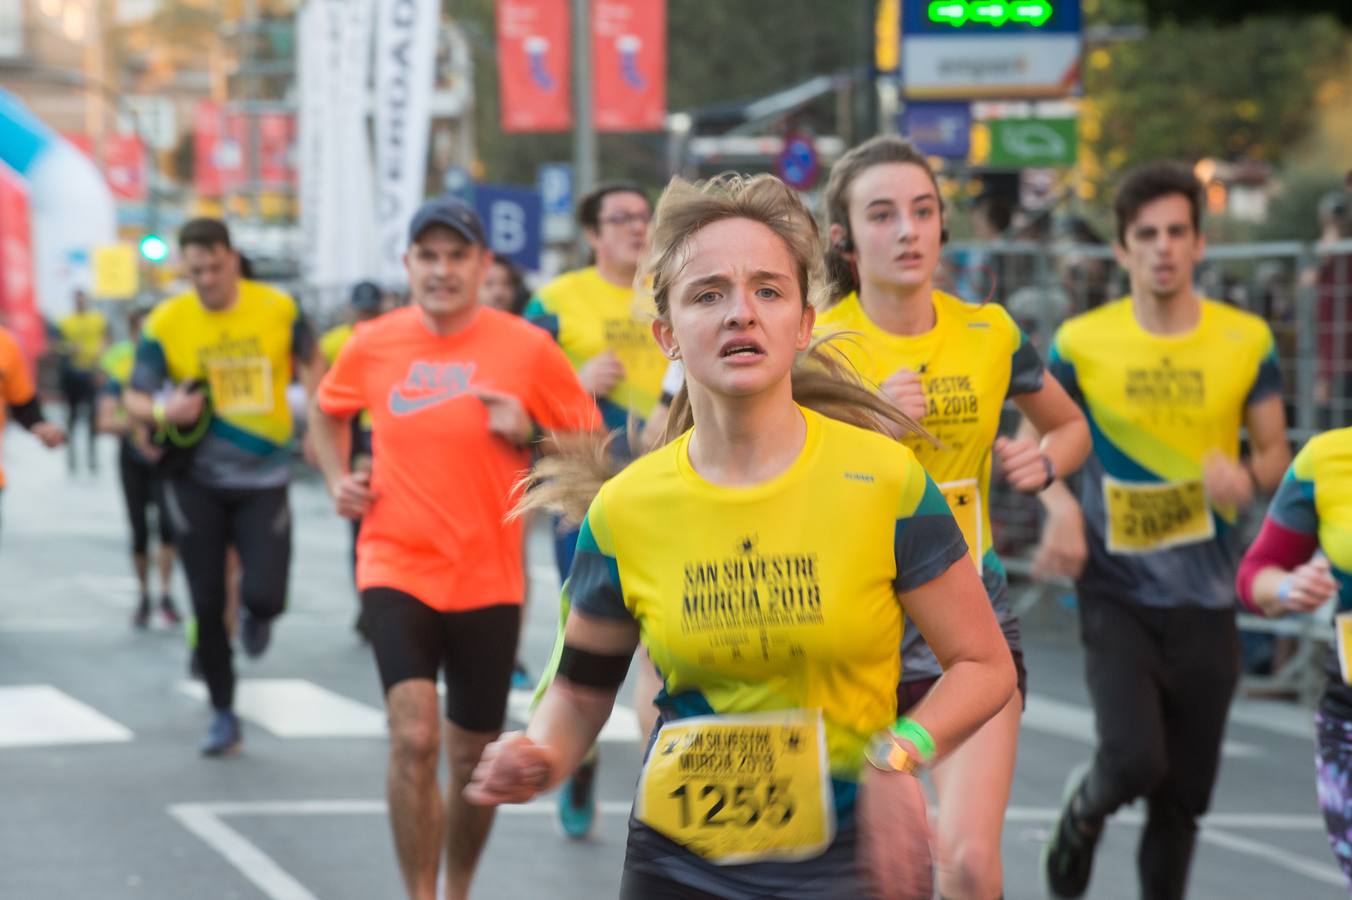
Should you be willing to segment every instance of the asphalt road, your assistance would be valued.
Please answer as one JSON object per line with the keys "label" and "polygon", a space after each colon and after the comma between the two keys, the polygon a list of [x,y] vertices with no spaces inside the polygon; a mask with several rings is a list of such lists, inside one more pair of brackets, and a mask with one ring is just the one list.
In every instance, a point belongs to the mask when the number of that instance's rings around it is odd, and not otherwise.
{"label": "asphalt road", "polygon": [[[181,632],[161,626],[139,634],[128,625],[135,595],[112,442],[104,444],[102,474],[68,477],[61,455],[44,453],[31,438],[11,429],[4,445],[10,484],[3,494],[0,539],[0,898],[85,898],[298,900],[402,896],[382,801],[386,750],[379,687],[372,658],[350,630],[355,604],[347,570],[347,533],[313,480],[293,487],[296,547],[289,609],[264,660],[241,663],[245,753],[228,760],[203,760],[195,751],[208,719],[199,688],[186,678],[187,653]],[[1309,712],[1283,705],[1240,702],[1232,718],[1222,776],[1194,865],[1191,897],[1314,900],[1347,896],[1315,806]],[[1055,608],[1039,610],[1027,623],[1031,694],[1005,836],[1006,898],[1042,898],[1037,859],[1067,772],[1090,753],[1093,726],[1069,613]],[[604,734],[601,776],[602,821],[593,841],[571,844],[558,835],[551,801],[502,811],[489,844],[474,895],[483,898],[589,898],[614,896],[623,854],[626,815],[638,768],[637,735],[628,706],[619,710]],[[536,671],[546,659],[556,624],[557,597],[547,534],[537,531],[531,541],[532,597],[522,657]],[[1134,899],[1139,810],[1128,810],[1112,821],[1103,844],[1089,897]]]}

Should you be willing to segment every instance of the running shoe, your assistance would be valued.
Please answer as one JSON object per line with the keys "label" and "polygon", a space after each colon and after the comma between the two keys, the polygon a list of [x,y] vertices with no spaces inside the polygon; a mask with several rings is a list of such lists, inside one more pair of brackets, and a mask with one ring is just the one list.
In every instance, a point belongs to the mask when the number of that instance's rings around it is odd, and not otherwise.
{"label": "running shoe", "polygon": [[1054,897],[1072,900],[1083,896],[1089,884],[1096,846],[1102,832],[1102,823],[1092,825],[1081,820],[1077,815],[1074,808],[1090,769],[1090,763],[1085,763],[1072,770],[1066,782],[1060,815],[1043,853],[1043,871],[1048,893]]}
{"label": "running shoe", "polygon": [[234,754],[240,750],[242,743],[241,727],[237,716],[231,710],[216,710],[204,741],[201,746],[202,756],[217,757]]}
{"label": "running shoe", "polygon": [[171,626],[179,626],[182,622],[182,617],[170,595],[166,594],[161,598],[160,605],[160,612],[166,623]]}
{"label": "running shoe", "polygon": [[151,615],[151,602],[148,596],[142,595],[132,619],[133,627],[139,630],[146,630],[149,626]]}
{"label": "running shoe", "polygon": [[511,689],[522,690],[532,690],[535,686],[535,682],[530,675],[523,663],[518,660],[515,664],[513,670],[511,684]]}
{"label": "running shoe", "polygon": [[594,747],[589,757],[578,767],[559,793],[559,818],[561,827],[568,838],[575,840],[583,840],[589,837],[596,825],[596,804],[594,786],[599,757]]}
{"label": "running shoe", "polygon": [[239,631],[242,647],[248,656],[255,659],[261,656],[268,646],[271,638],[271,620],[260,619],[253,615],[247,608],[241,605],[239,616]]}

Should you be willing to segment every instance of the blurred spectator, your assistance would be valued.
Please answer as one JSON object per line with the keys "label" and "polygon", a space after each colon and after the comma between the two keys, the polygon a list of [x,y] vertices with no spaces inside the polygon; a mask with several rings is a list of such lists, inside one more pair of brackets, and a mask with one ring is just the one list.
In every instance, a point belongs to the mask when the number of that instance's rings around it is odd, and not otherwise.
{"label": "blurred spectator", "polygon": [[1056,232],[1060,251],[1058,255],[1058,274],[1064,290],[1072,299],[1075,311],[1080,312],[1096,308],[1109,299],[1112,259],[1088,254],[1079,249],[1086,247],[1107,249],[1107,243],[1085,218],[1075,215],[1071,215],[1057,222]]}
{"label": "blurred spectator", "polygon": [[495,256],[481,287],[480,296],[484,305],[517,315],[521,315],[531,295],[522,274],[510,260]]}
{"label": "blurred spectator", "polygon": [[[1320,254],[1313,277],[1316,292],[1315,313],[1318,342],[1318,367],[1315,385],[1315,402],[1331,414],[1326,426],[1335,427],[1345,424],[1349,398],[1352,394],[1352,251]],[[1335,192],[1327,195],[1319,202],[1318,211],[1321,233],[1317,248],[1352,239],[1352,200],[1346,192]]]}

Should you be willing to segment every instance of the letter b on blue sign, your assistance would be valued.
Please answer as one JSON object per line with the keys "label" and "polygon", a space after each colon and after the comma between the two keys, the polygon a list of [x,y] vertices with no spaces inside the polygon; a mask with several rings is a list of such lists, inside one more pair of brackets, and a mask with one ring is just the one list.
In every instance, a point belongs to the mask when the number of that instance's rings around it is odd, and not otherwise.
{"label": "letter b on blue sign", "polygon": [[538,270],[540,265],[542,214],[542,204],[539,192],[531,189],[482,184],[475,187],[474,196],[475,206],[485,226],[490,249],[498,256],[510,259],[515,265],[528,270]]}

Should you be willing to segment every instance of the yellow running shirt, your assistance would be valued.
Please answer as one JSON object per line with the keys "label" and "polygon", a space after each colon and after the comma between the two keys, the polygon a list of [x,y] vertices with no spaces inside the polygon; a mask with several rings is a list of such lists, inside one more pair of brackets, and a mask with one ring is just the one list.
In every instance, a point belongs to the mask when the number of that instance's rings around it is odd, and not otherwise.
{"label": "yellow running shirt", "polygon": [[337,326],[324,333],[320,339],[319,346],[328,366],[333,365],[342,349],[351,338],[353,331],[353,326],[349,322]]}
{"label": "yellow running shirt", "polygon": [[1227,608],[1233,606],[1236,553],[1234,529],[1235,511],[1212,507],[1202,486],[1203,460],[1214,451],[1236,460],[1245,409],[1281,391],[1273,335],[1260,317],[1216,301],[1202,300],[1199,324],[1188,333],[1166,336],[1152,334],[1139,325],[1128,297],[1066,321],[1058,331],[1049,357],[1049,369],[1084,411],[1092,433],[1093,451],[1082,472],[1081,498],[1090,553],[1080,587],[1151,606]]}
{"label": "yellow running shirt", "polygon": [[[1041,390],[1044,370],[1036,351],[1004,308],[994,304],[972,305],[939,290],[933,294],[936,325],[923,335],[896,335],[882,329],[869,318],[854,292],[817,316],[817,335],[845,332],[829,345],[844,357],[867,383],[877,387],[904,367],[918,372],[930,407],[921,423],[941,442],[940,448],[915,435],[903,439],[946,496],[976,562],[1011,651],[1021,650],[1019,626],[1008,597],[1007,578],[992,544],[989,504],[992,448],[1005,398]],[[908,681],[937,677],[942,668],[917,633],[908,633],[903,650],[903,678]]]}
{"label": "yellow running shirt", "polygon": [[308,359],[314,347],[314,337],[296,302],[287,294],[257,281],[239,280],[237,302],[226,311],[209,311],[191,291],[163,301],[146,319],[132,377],[132,388],[154,394],[167,383],[205,382],[213,411],[209,430],[193,456],[193,476],[213,487],[274,487],[288,481],[286,444],[291,440],[293,423],[285,392],[292,377],[292,357]]}
{"label": "yellow running shirt", "polygon": [[58,324],[63,340],[69,349],[71,367],[81,372],[92,372],[96,370],[104,347],[108,330],[107,319],[97,310],[88,310],[83,313],[73,313],[62,318]]}
{"label": "yellow running shirt", "polygon": [[634,289],[613,284],[602,278],[595,266],[563,274],[540,289],[523,312],[526,320],[550,332],[577,370],[605,350],[613,352],[624,367],[625,375],[608,397],[597,399],[608,429],[624,428],[631,413],[641,421],[650,415],[661,394],[661,386],[669,361],[661,351],[651,333],[651,321],[639,312]]}
{"label": "yellow running shirt", "polygon": [[784,473],[764,483],[746,487],[721,487],[704,480],[689,464],[689,433],[633,463],[602,487],[581,529],[574,563],[564,591],[576,611],[601,618],[637,620],[644,644],[664,683],[656,701],[666,722],[693,716],[796,710],[820,711],[838,813],[849,815],[868,738],[894,721],[903,612],[896,596],[942,575],[967,549],[942,495],[910,451],[892,439],[803,410],[808,435],[799,457]]}

